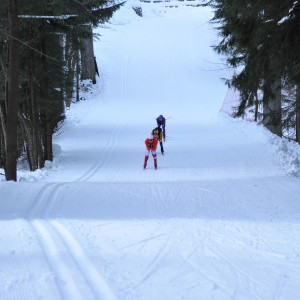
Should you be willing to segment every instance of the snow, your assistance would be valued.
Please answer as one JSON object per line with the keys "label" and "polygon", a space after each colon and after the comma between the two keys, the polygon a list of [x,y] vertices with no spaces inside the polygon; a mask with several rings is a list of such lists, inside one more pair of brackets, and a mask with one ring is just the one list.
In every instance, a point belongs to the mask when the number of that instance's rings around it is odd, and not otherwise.
{"label": "snow", "polygon": [[[184,300],[221,300],[234,299],[293,300],[299,298],[300,266],[300,223],[299,146],[274,136],[255,123],[229,117],[219,112],[227,91],[220,78],[228,75],[218,67],[223,63],[210,47],[216,39],[216,33],[208,22],[212,13],[206,8],[187,7],[178,2],[178,8],[164,8],[162,4],[140,3],[145,17],[140,18],[133,11],[131,2],[127,2],[105,28],[99,28],[100,40],[95,43],[95,51],[100,71],[100,78],[93,90],[84,94],[86,100],[72,105],[67,120],[55,138],[55,160],[47,163],[44,169],[31,173],[25,170],[18,170],[18,182],[0,182],[1,209],[0,214],[0,300],[26,299],[111,300]],[[167,117],[167,137],[164,157],[158,152],[158,170],[154,170],[151,156],[147,170],[142,170],[145,148],[143,142],[155,126],[155,118],[161,114]]]}

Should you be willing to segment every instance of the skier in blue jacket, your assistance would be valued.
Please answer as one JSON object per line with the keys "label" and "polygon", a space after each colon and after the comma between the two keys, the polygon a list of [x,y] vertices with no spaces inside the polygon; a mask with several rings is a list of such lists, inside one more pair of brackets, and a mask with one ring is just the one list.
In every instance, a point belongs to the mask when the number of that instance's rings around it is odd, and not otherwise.
{"label": "skier in blue jacket", "polygon": [[166,119],[162,116],[164,115],[161,115],[157,118],[156,119],[157,125],[160,129],[162,126],[162,130],[164,142],[165,142],[166,134],[165,128],[166,126]]}

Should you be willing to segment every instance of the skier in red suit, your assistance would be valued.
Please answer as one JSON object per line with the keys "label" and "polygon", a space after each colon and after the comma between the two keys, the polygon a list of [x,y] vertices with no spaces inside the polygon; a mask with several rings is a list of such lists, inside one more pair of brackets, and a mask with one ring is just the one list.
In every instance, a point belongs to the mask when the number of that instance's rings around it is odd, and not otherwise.
{"label": "skier in red suit", "polygon": [[157,160],[156,149],[158,144],[158,140],[157,140],[156,136],[151,134],[151,136],[145,140],[146,150],[146,152],[144,160],[144,164],[143,168],[145,169],[147,167],[147,163],[149,156],[149,155],[151,151],[154,161],[154,168],[157,169]]}

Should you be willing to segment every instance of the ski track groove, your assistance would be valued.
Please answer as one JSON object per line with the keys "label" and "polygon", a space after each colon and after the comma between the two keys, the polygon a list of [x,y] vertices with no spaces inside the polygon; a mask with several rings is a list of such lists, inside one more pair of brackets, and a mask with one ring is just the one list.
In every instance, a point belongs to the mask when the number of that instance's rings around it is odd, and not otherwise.
{"label": "ski track groove", "polygon": [[[63,299],[78,300],[85,300],[86,296],[79,289],[75,277],[70,270],[76,270],[78,274],[82,276],[89,290],[91,290],[95,299],[108,300],[118,300],[113,292],[87,256],[77,240],[74,237],[61,223],[56,220],[52,220],[46,221],[51,213],[51,210],[57,199],[63,183],[50,183],[39,191],[27,214],[27,220],[38,239],[42,250],[48,263],[49,268],[55,275],[57,287]],[[59,245],[63,245],[66,251],[62,253]],[[63,253],[68,253],[68,259],[63,257]]]}
{"label": "ski track groove", "polygon": [[148,265],[141,280],[139,280],[139,282],[134,285],[133,290],[135,290],[144,283],[147,279],[151,277],[151,275],[155,273],[157,271],[159,264],[163,259],[163,258],[167,256],[170,250],[170,238],[169,235],[163,246],[158,251],[155,256],[152,260]]}
{"label": "ski track groove", "polygon": [[[238,282],[243,276],[247,279],[247,283],[249,284],[251,291],[252,298],[254,298],[260,300],[260,298],[254,293],[253,288],[253,284],[259,286],[260,282],[259,282],[254,279],[248,274],[244,271],[240,269],[237,265],[230,261],[225,255],[220,253],[216,250],[209,246],[207,246],[210,250],[213,253],[218,256],[220,260],[224,260],[223,261],[236,276]],[[242,290],[239,286],[238,289],[238,291]]]}
{"label": "ski track groove", "polygon": [[162,237],[166,235],[167,234],[157,234],[159,235],[155,235],[145,239],[139,241],[134,243],[132,243],[123,247],[119,248],[119,250],[123,250],[129,248],[139,245],[143,245],[142,246],[141,248],[150,241],[155,240]]}
{"label": "ski track groove", "polygon": [[70,274],[69,269],[60,253],[56,242],[48,227],[50,225],[45,221],[40,218],[46,219],[49,216],[53,203],[56,199],[63,183],[50,183],[45,187],[41,188],[28,211],[27,220],[33,231],[39,240],[40,246],[44,254],[50,270],[55,274],[55,279],[57,287],[63,299],[85,300],[79,291],[76,283]]}
{"label": "ski track groove", "polygon": [[[95,174],[99,171],[99,169],[103,167],[109,159],[111,155],[112,149],[114,148],[117,138],[118,135],[120,131],[123,126],[123,123],[119,122],[117,126],[113,129],[112,133],[109,137],[108,141],[105,143],[105,147],[101,153],[101,156],[99,153],[99,158],[97,162],[82,175],[73,181],[76,182],[82,182],[87,181],[93,178]],[[120,121],[120,118],[116,118],[119,119]]]}
{"label": "ski track groove", "polygon": [[60,222],[56,220],[49,221],[55,229],[62,240],[67,250],[71,255],[76,265],[81,272],[94,294],[96,299],[109,300],[117,300],[117,299],[112,290],[93,264],[88,257],[85,252],[76,239],[66,227]]}
{"label": "ski track groove", "polygon": [[34,218],[37,218],[37,215],[43,211],[47,204],[47,199],[50,199],[51,193],[53,190],[57,185],[57,183],[51,183],[46,186],[43,186],[38,193],[33,201],[31,206],[30,206],[26,215],[27,215],[27,220],[30,220]]}
{"label": "ski track groove", "polygon": [[[104,166],[110,156],[111,150],[113,149],[117,135],[118,131],[118,127],[121,125],[117,125],[119,126],[113,130],[111,135],[110,135],[105,148],[101,153],[101,156],[99,153],[99,158],[97,162],[82,175],[73,181],[76,182],[82,182],[87,181],[93,177],[98,171],[100,168]],[[101,158],[104,157],[104,159]]]}
{"label": "ski track groove", "polygon": [[[192,257],[196,254],[201,251],[202,255],[205,256],[204,254],[205,250],[206,244],[210,239],[212,231],[209,227],[207,231],[204,235],[201,234],[199,229],[196,230],[196,234],[199,238],[197,245],[195,245],[191,251],[186,256],[180,253],[179,254],[181,257],[183,265],[184,264],[186,264],[192,268],[196,272],[201,276],[211,283],[213,287],[217,287],[230,297],[228,290],[228,286],[227,286],[216,281],[216,279],[201,270],[202,269],[201,265],[197,264],[192,261]],[[179,278],[181,277],[177,275],[171,279],[170,282],[173,282]],[[219,263],[215,263],[216,267]],[[182,269],[182,266],[179,268]]]}
{"label": "ski track groove", "polygon": [[[122,93],[120,106],[119,115],[116,119],[119,120],[118,125],[113,129],[112,133],[109,137],[108,141],[104,150],[101,154],[103,159],[100,158],[95,164],[82,175],[78,178],[73,181],[80,182],[87,181],[91,179],[96,175],[100,168],[104,167],[107,162],[111,156],[119,134],[124,126],[124,109],[123,109],[127,95],[127,67],[130,53],[133,43],[130,42],[131,40],[126,44],[122,61],[121,74],[121,87]],[[118,174],[115,174],[110,182],[114,182],[115,178]],[[135,32],[132,36],[132,39],[136,34]]]}
{"label": "ski track groove", "polygon": [[[116,296],[92,263],[80,245],[71,233],[67,230],[65,226],[58,221],[52,220],[46,221],[50,213],[53,206],[58,198],[59,193],[64,183],[50,183],[39,191],[32,204],[27,215],[27,219],[32,229],[38,238],[40,245],[48,263],[50,270],[55,274],[57,287],[63,299],[68,299],[85,300],[86,298],[79,289],[74,276],[69,270],[74,270],[73,264],[78,272],[84,279],[89,289],[94,295],[95,299],[108,300],[117,300]],[[59,248],[60,244],[64,245],[66,251],[72,259],[72,264],[63,257]]]}
{"label": "ski track groove", "polygon": [[85,300],[84,296],[80,292],[76,283],[70,273],[70,270],[66,264],[65,259],[61,255],[55,240],[47,227],[47,224],[44,220],[32,220],[31,225],[37,234],[43,251],[45,255],[49,265],[50,269],[54,272],[56,279],[57,286],[62,296],[62,299],[71,300]]}
{"label": "ski track groove", "polygon": [[277,300],[275,299],[280,299],[281,297],[282,292],[287,282],[287,278],[285,277],[284,277],[279,280],[279,281],[276,285],[275,293],[272,298],[272,299]]}
{"label": "ski track groove", "polygon": [[[47,221],[39,219],[34,219],[30,224],[37,236],[51,271],[55,274],[56,282],[59,291],[62,296],[62,299],[85,300],[86,296],[83,292],[79,290],[75,277],[76,274],[81,275],[85,282],[89,290],[91,290],[95,299],[108,300],[117,300],[117,298],[108,284],[98,271],[75,238],[65,226],[60,222],[56,220]],[[63,257],[62,253],[58,245],[62,243],[64,246],[65,250],[72,262],[68,261]],[[75,275],[74,273],[74,269],[78,271]]]}
{"label": "ski track groove", "polygon": [[[204,253],[207,241],[210,239],[211,234],[211,230],[210,228],[206,234],[202,237],[200,239],[198,243],[189,254],[185,258],[181,253],[181,257],[184,263],[188,265],[194,270],[198,273],[209,282],[211,283],[213,287],[217,287],[230,297],[230,295],[228,291],[228,286],[227,286],[216,281],[216,279],[209,275],[210,274],[205,273],[200,269],[202,269],[200,264],[200,266],[192,261],[192,257],[197,253],[200,248],[203,255],[203,253]],[[170,282],[172,282],[179,278],[177,276],[171,279]],[[200,237],[201,235],[197,229],[196,234]],[[218,266],[218,264],[216,261],[215,265]]]}
{"label": "ski track groove", "polygon": [[[120,104],[119,117],[118,116],[119,124],[115,130],[113,142],[111,146],[111,148],[106,157],[105,163],[103,165],[105,168],[105,164],[107,160],[111,157],[112,153],[112,151],[111,151],[114,147],[116,143],[117,138],[124,126],[125,112],[124,108],[125,106],[127,95],[127,68],[130,55],[133,44],[132,40],[134,40],[137,34],[136,30],[134,33],[132,33],[126,44],[125,49],[123,53],[121,71],[121,90],[122,92]],[[110,180],[111,183],[115,182],[116,177],[118,176],[119,171],[117,170],[112,176]]]}
{"label": "ski track groove", "polygon": [[[226,294],[229,295],[228,288],[228,287],[223,285],[216,281],[216,279],[212,277],[203,271],[201,271],[201,268],[190,260],[188,259],[184,259],[184,262],[187,264],[194,270],[198,273],[209,282],[211,283],[213,287],[217,287],[221,290]],[[172,278],[171,282],[177,279],[177,277],[173,277],[175,278]]]}
{"label": "ski track groove", "polygon": [[49,218],[51,211],[53,207],[57,201],[56,200],[60,191],[64,184],[65,183],[51,183],[46,186],[42,187],[36,196],[26,214],[26,219],[28,220],[39,219],[44,219]]}

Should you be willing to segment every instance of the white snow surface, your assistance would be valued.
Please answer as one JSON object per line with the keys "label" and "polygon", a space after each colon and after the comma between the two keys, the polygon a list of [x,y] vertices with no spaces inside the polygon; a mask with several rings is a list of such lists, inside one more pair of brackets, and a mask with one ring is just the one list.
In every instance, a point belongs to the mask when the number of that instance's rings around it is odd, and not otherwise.
{"label": "white snow surface", "polygon": [[[18,170],[18,182],[0,182],[0,300],[68,299],[102,300],[230,300],[299,300],[300,266],[300,209],[299,146],[276,137],[254,123],[230,118],[219,113],[227,90],[220,78],[228,75],[222,69],[222,60],[212,51],[211,45],[218,39],[208,20],[213,16],[208,8],[185,7],[180,1],[178,8],[164,8],[162,4],[140,3],[145,17],[139,17],[134,13],[131,2],[127,2],[106,26],[97,30],[102,36],[94,45],[101,76],[92,90],[84,95],[86,100],[72,105],[67,120],[55,138],[55,160],[47,163],[44,169],[31,173],[25,170]],[[142,169],[145,151],[144,140],[155,126],[155,118],[161,114],[168,118],[164,157],[158,152],[158,170],[154,170],[151,156],[146,170]]]}

